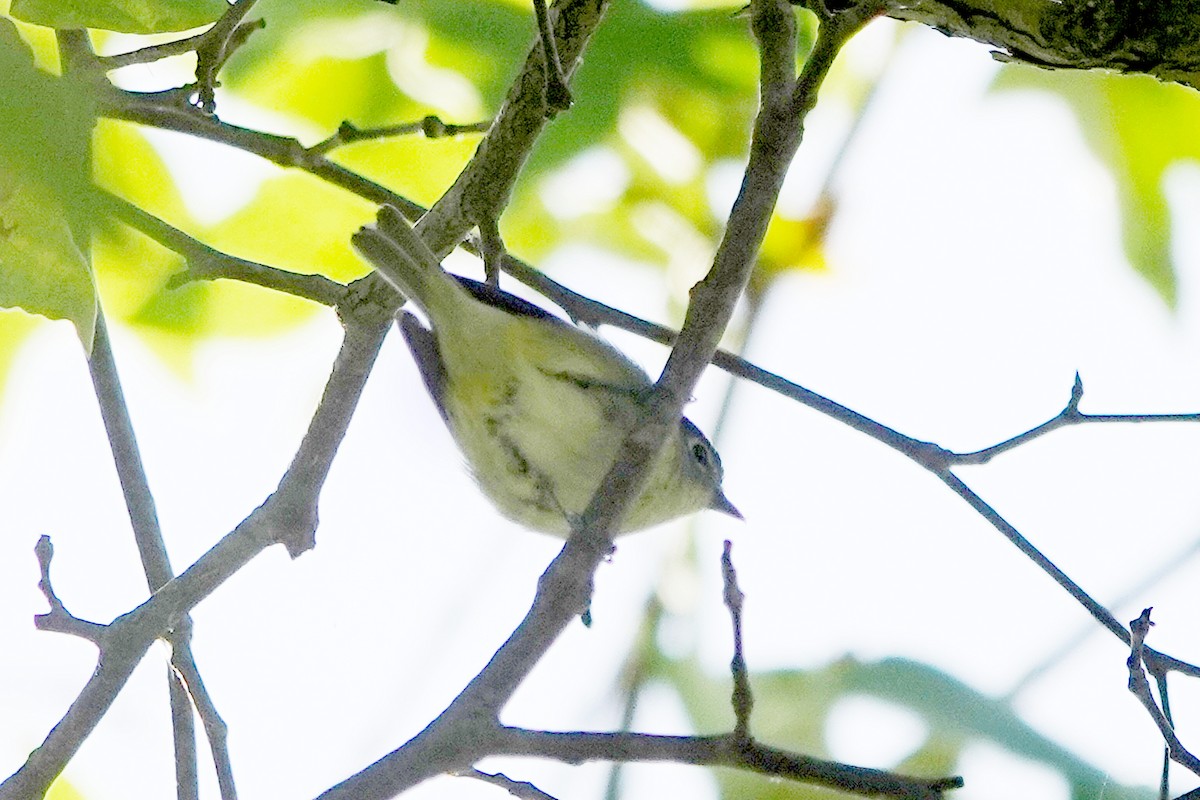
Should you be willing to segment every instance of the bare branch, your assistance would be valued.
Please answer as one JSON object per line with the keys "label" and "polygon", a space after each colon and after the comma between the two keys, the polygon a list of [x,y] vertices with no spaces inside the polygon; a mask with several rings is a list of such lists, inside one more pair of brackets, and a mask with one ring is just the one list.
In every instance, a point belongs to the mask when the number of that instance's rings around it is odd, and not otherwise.
{"label": "bare branch", "polygon": [[1200,776],[1200,760],[1186,749],[1179,740],[1170,721],[1154,699],[1145,672],[1144,652],[1145,648],[1144,641],[1153,623],[1150,619],[1151,608],[1145,608],[1139,617],[1130,623],[1130,642],[1131,652],[1127,662],[1129,673],[1128,688],[1143,705],[1158,728],[1166,744],[1170,758],[1196,775]]}
{"label": "bare branch", "polygon": [[505,790],[511,795],[522,800],[557,800],[528,781],[516,781],[501,773],[486,773],[476,769],[460,771],[459,776],[474,778],[498,787]]}
{"label": "bare branch", "polygon": [[998,48],[995,58],[1049,68],[1112,70],[1125,73],[1144,72],[1165,81],[1175,81],[1194,87],[1200,85],[1200,50],[1192,33],[1197,22],[1195,5],[1179,2],[1159,2],[1143,5],[1122,3],[1115,0],[1090,0],[1083,2],[1015,3],[990,0],[919,0],[915,2],[887,0],[888,14],[898,19],[921,22],[947,35],[969,38]]}
{"label": "bare branch", "polygon": [[730,615],[733,629],[733,656],[731,662],[731,671],[733,682],[731,701],[735,715],[735,724],[733,736],[749,740],[750,736],[749,722],[753,704],[753,697],[749,682],[748,672],[743,650],[742,627],[742,610],[744,595],[738,586],[736,572],[731,559],[732,542],[726,539],[721,560],[724,587],[723,598]]}
{"label": "bare branch", "polygon": [[262,22],[249,26],[241,26],[242,21],[258,0],[234,0],[230,7],[205,35],[196,51],[197,57],[196,73],[197,85],[196,90],[198,107],[207,114],[215,113],[215,89],[218,84],[216,75],[239,45],[244,43],[251,33],[262,26]]}
{"label": "bare branch", "polygon": [[360,129],[347,121],[342,123],[334,135],[319,143],[306,149],[310,155],[323,155],[341,146],[357,142],[417,134],[421,134],[428,139],[453,137],[468,133],[484,133],[492,123],[487,121],[465,124],[447,124],[435,115],[427,115],[419,121],[375,128]]}
{"label": "bare branch", "polygon": [[[105,316],[101,310],[97,315],[94,343],[88,365],[125,501],[149,591],[154,592],[174,577],[157,515],[156,506],[145,471],[109,339]],[[181,673],[190,673],[193,685],[203,690],[203,683],[190,646],[191,620],[186,615],[168,635],[172,648],[173,666],[167,670],[171,709],[175,738],[177,783],[180,800],[198,797],[197,761],[192,706]],[[218,774],[229,776],[228,786],[222,781],[223,799],[232,800],[235,796],[228,752],[219,741],[209,741]],[[205,711],[220,719],[211,704]]]}
{"label": "bare branch", "polygon": [[872,796],[927,800],[942,798],[945,792],[962,786],[962,779],[957,777],[931,779],[912,778],[884,771],[833,762],[771,748],[732,733],[713,736],[673,736],[632,733],[552,732],[502,727],[493,735],[489,750],[498,755],[538,756],[573,763],[600,760],[627,762],[661,761],[702,766],[722,766]]}
{"label": "bare branch", "polygon": [[195,51],[205,41],[206,33],[202,33],[185,38],[144,47],[129,52],[97,57],[97,62],[103,70],[112,70],[138,64],[150,63],[171,57]]}
{"label": "bare branch", "polygon": [[35,546],[35,554],[38,560],[41,575],[38,587],[49,604],[51,610],[46,614],[35,616],[35,624],[38,629],[74,635],[98,645],[102,642],[107,626],[77,618],[67,610],[55,592],[50,578],[49,571],[53,555],[53,546],[49,536],[42,535]]}
{"label": "bare branch", "polygon": [[179,800],[199,800],[198,755],[195,734],[195,724],[192,705],[187,690],[177,672],[169,667],[168,674],[169,704],[173,730],[176,786],[176,795]]}
{"label": "bare branch", "polygon": [[568,110],[573,102],[559,56],[553,28],[545,0],[532,0],[537,22],[539,36],[541,41],[545,75],[545,103],[547,117],[552,117],[559,112]]}
{"label": "bare branch", "polygon": [[1070,399],[1061,412],[1053,418],[1032,429],[993,446],[967,453],[946,453],[947,459],[954,464],[984,464],[997,456],[1062,427],[1079,424],[1102,423],[1179,422],[1200,422],[1200,413],[1150,414],[1087,414],[1079,411],[1079,403],[1083,396],[1083,383],[1077,372]]}
{"label": "bare branch", "polygon": [[0,800],[22,800],[43,795],[100,720],[155,639],[181,624],[189,611],[270,544],[283,543],[294,557],[312,547],[315,540],[318,496],[391,320],[389,305],[378,305],[379,295],[364,292],[356,296],[357,304],[342,307],[347,333],[324,394],[296,454],[278,489],[257,509],[184,572],[158,589],[150,599],[113,622],[104,633],[105,649],[99,665],[70,708],[20,769],[0,784]]}

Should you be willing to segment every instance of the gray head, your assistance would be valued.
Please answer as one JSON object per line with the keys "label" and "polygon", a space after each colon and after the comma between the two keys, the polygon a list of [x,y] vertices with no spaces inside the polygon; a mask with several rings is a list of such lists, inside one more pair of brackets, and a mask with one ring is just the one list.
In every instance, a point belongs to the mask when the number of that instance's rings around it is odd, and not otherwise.
{"label": "gray head", "polygon": [[712,487],[712,496],[708,507],[742,520],[742,515],[724,494],[722,486],[723,476],[723,468],[720,457],[713,445],[695,425],[685,417],[681,419],[681,431],[686,452],[686,463],[695,474],[703,479],[704,483]]}

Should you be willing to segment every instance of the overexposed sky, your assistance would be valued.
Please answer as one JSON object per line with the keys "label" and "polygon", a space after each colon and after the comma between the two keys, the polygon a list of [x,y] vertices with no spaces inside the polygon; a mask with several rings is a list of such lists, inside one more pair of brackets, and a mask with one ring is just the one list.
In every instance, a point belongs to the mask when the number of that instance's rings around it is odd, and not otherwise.
{"label": "overexposed sky", "polygon": [[[1200,242],[1186,223],[1200,207],[1200,171],[1178,166],[1166,182],[1175,218],[1180,307],[1172,313],[1122,259],[1112,179],[1085,149],[1066,107],[1042,94],[985,92],[996,67],[983,47],[919,29],[908,36],[836,186],[840,206],[829,240],[829,271],[788,277],[774,292],[747,354],[753,361],[908,434],[963,451],[993,444],[1046,420],[1065,405],[1076,369],[1085,382],[1084,410],[1101,414],[1200,410],[1200,297],[1196,292]],[[609,687],[630,636],[629,621],[664,572],[670,649],[698,655],[716,676],[725,672],[730,644],[717,569],[722,538],[731,538],[746,603],[746,654],[753,668],[818,667],[847,654],[868,660],[897,655],[928,661],[986,692],[1004,695],[1063,641],[1090,631],[1081,646],[1016,697],[1026,720],[1122,781],[1155,784],[1162,743],[1125,685],[1123,647],[938,481],[876,442],[756,387],[745,386],[721,437],[727,492],[747,517],[745,524],[713,514],[624,540],[599,574],[592,630],[573,625],[506,710],[505,722],[547,728],[614,727],[619,705]],[[559,542],[502,521],[473,487],[402,346],[393,336],[383,351],[323,495],[317,548],[292,563],[279,547],[265,553],[196,609],[195,654],[227,723],[242,797],[310,797],[405,741],[441,710],[518,622]],[[59,718],[95,665],[89,644],[32,629],[32,615],[43,611],[32,548],[41,533],[53,536],[55,588],[76,615],[105,622],[144,599],[145,590],[82,355],[68,325],[48,324],[31,340],[14,367],[0,416],[0,495],[5,511],[0,547],[0,774],[9,775]],[[1167,564],[1176,571],[1115,611],[1123,621],[1154,605],[1153,645],[1186,659],[1200,660],[1196,482],[1200,472],[1200,425],[1142,425],[1066,429],[959,475],[1103,603],[1117,599]],[[214,340],[201,347],[193,380],[182,381],[128,332],[114,331],[118,362],[176,570],[181,570],[258,505],[276,485],[315,406],[340,336],[332,312],[277,340]],[[160,798],[173,787],[162,648],[155,649],[66,773],[89,800]],[[885,767],[917,742],[922,730],[909,714],[865,700],[844,703],[828,731],[833,756]],[[594,254],[572,250],[542,264],[560,281],[634,312],[665,321],[669,301],[660,274],[625,262],[597,271]],[[963,763],[966,799],[1067,796],[1058,779],[982,744]],[[563,798],[599,798],[605,769],[497,760],[495,766]],[[639,797],[654,797],[665,776],[699,798],[712,786],[701,771],[651,765],[630,772]],[[680,732],[683,716],[669,695],[651,692],[638,723],[648,730]],[[800,160],[827,153],[845,121],[832,108],[812,119]],[[727,379],[713,372],[698,387],[692,417],[710,431]],[[444,778],[422,786],[409,797],[500,797],[498,789]],[[666,352],[618,333],[612,337],[654,371]],[[1184,722],[1196,718],[1196,691],[1178,681],[1175,712]],[[681,554],[693,533],[702,568],[691,572]],[[783,200],[803,211],[806,187],[797,180]],[[671,278],[685,287],[705,268]]]}

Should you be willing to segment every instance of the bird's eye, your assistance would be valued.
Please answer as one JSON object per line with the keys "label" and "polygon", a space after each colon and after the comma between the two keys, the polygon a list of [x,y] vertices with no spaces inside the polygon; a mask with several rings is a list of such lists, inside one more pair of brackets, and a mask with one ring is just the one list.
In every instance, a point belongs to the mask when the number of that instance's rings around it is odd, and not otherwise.
{"label": "bird's eye", "polygon": [[697,462],[703,466],[707,466],[709,462],[708,450],[700,443],[695,443],[692,447],[692,453]]}

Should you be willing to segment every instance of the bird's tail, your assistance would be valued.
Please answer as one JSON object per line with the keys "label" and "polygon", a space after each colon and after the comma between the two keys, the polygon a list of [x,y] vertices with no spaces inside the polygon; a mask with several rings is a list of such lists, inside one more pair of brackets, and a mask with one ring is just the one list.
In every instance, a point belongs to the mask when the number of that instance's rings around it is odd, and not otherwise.
{"label": "bird's tail", "polygon": [[375,226],[365,226],[352,236],[352,244],[376,269],[384,278],[404,295],[413,301],[432,319],[469,297],[453,278],[443,271],[436,256],[397,209],[386,205],[380,208]]}

